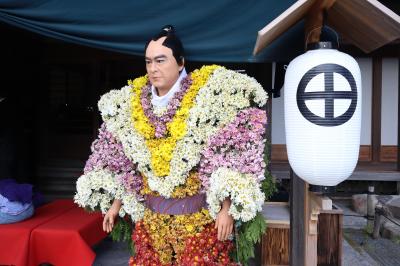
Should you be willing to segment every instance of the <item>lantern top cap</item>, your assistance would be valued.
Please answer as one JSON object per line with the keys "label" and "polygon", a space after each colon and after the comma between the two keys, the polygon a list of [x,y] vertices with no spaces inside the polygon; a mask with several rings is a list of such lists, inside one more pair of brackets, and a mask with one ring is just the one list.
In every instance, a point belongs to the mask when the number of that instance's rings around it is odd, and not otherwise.
{"label": "lantern top cap", "polygon": [[333,42],[325,41],[321,42],[317,42],[311,43],[307,45],[307,51],[309,50],[326,49],[337,49],[338,47],[337,43]]}

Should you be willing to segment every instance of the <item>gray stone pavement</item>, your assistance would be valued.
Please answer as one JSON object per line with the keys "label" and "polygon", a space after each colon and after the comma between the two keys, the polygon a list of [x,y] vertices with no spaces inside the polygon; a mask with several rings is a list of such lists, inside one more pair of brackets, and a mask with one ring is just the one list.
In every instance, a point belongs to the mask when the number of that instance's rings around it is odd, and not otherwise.
{"label": "gray stone pavement", "polygon": [[[343,224],[343,249],[342,266],[400,266],[400,244],[388,239],[381,238],[377,239],[372,239],[366,231],[367,220],[363,217],[356,217],[359,215],[350,208],[350,201],[333,201],[344,211]],[[130,256],[126,243],[113,242],[109,237],[93,248],[97,255],[93,266],[118,266],[127,265]]]}
{"label": "gray stone pavement", "polygon": [[128,263],[130,256],[127,244],[124,242],[113,242],[112,239],[107,237],[101,243],[94,247],[94,250],[96,254],[96,259],[92,266],[124,266],[128,265]]}
{"label": "gray stone pavement", "polygon": [[367,219],[363,217],[357,217],[360,215],[351,209],[351,201],[335,201],[333,202],[342,209],[344,214],[343,221],[343,256],[342,265],[347,266],[347,265],[356,266],[376,265],[389,266],[400,266],[400,244],[388,239],[383,238],[373,239],[367,231],[371,230],[373,228],[367,226]]}
{"label": "gray stone pavement", "polygon": [[342,265],[345,266],[349,265],[354,266],[378,266],[379,264],[374,260],[371,257],[367,252],[360,248],[357,249],[350,245],[348,241],[344,239],[343,242]]}

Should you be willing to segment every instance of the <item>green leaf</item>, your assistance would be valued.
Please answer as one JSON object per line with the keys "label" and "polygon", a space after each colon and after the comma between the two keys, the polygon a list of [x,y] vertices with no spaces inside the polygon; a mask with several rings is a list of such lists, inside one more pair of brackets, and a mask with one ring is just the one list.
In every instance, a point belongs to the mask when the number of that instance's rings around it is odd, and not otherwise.
{"label": "green leaf", "polygon": [[132,236],[133,226],[131,222],[124,219],[119,219],[118,221],[111,232],[110,235],[113,241],[122,242],[126,242],[128,245],[128,249],[129,249],[132,256],[136,255],[135,254],[135,251],[134,244],[131,237]]}
{"label": "green leaf", "polygon": [[265,200],[267,200],[277,191],[276,184],[273,177],[269,171],[268,166],[270,163],[268,156],[270,155],[269,151],[271,147],[271,144],[269,140],[266,140],[263,153],[264,155],[264,161],[266,165],[265,173],[264,175],[265,179],[261,182],[261,189],[265,195]]}
{"label": "green leaf", "polygon": [[265,232],[267,227],[264,217],[261,213],[257,213],[257,215],[252,220],[242,224],[238,229],[238,235],[236,240],[237,242],[237,255],[239,262],[244,265],[248,265],[248,259],[255,257],[254,248],[255,244],[260,242],[262,236]]}

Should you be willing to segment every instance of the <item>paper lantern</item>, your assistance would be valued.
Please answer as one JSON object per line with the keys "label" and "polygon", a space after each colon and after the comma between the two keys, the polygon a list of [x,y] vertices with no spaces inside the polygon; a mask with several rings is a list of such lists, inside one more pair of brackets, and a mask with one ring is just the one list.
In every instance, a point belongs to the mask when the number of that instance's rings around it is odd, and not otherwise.
{"label": "paper lantern", "polygon": [[354,170],[358,160],[360,141],[361,117],[361,78],[360,69],[354,58],[333,48],[331,43],[327,42],[315,44],[315,49],[310,50],[291,61],[286,71],[284,89],[285,129],[288,158],[293,171],[301,178],[311,184],[319,186],[335,186],[350,176]]}

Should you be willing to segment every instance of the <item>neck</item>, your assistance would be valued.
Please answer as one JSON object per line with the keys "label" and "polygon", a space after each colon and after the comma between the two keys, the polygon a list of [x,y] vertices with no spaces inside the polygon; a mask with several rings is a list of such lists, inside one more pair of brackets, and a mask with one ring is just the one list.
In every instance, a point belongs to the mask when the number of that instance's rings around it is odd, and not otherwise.
{"label": "neck", "polygon": [[164,89],[155,87],[155,88],[157,95],[161,97],[162,96],[166,95],[172,87],[169,89]]}

